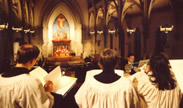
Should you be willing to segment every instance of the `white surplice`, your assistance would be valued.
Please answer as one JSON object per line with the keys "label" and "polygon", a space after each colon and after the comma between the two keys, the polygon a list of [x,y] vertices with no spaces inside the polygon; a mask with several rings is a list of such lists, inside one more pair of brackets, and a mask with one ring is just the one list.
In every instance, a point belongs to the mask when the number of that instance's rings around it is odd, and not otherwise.
{"label": "white surplice", "polygon": [[28,74],[23,74],[12,77],[2,77],[0,74],[0,108],[38,108],[51,108],[53,104],[54,100],[53,96],[50,93],[46,92],[45,91],[42,84],[39,80],[32,77]]}
{"label": "white surplice", "polygon": [[105,84],[98,81],[93,77],[88,78],[79,89],[76,94],[75,97],[76,102],[80,108],[138,108],[139,103],[139,99],[133,86],[129,79],[122,77],[116,81],[112,83]]}
{"label": "white surplice", "polygon": [[140,99],[144,99],[145,103],[147,104],[148,108],[179,108],[179,106],[181,99],[182,96],[180,88],[178,84],[177,85],[174,89],[170,90],[160,90],[149,80],[149,76],[144,72],[138,72],[136,73],[129,78],[132,80],[132,81],[140,97],[143,97]]}

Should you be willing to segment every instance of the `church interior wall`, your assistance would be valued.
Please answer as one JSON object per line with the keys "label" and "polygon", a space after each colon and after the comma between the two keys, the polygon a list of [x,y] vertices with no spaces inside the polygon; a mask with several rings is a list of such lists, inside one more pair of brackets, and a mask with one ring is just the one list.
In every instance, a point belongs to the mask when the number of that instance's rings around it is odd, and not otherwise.
{"label": "church interior wall", "polygon": [[[28,33],[22,33],[25,31],[13,31],[12,28],[0,31],[1,52],[0,56],[1,59],[6,58],[11,61],[14,57],[13,48],[13,43],[17,41],[17,39],[24,37],[24,42],[29,43],[30,38],[30,43],[34,44],[39,47],[44,54],[45,57],[52,56],[52,44],[50,44],[51,38],[49,39],[50,35],[52,35],[50,29],[51,23],[53,23],[53,19],[59,14],[59,12],[64,14],[68,19],[71,27],[70,36],[72,40],[71,46],[75,52],[77,56],[81,56],[84,58],[90,55],[99,54],[101,50],[105,48],[104,43],[108,49],[111,46],[110,41],[110,33],[107,34],[107,39],[106,44],[104,41],[104,34],[97,33],[96,38],[94,34],[90,34],[90,29],[95,31],[94,27],[90,28],[89,22],[90,20],[89,16],[90,14],[87,5],[82,4],[87,4],[87,0],[83,0],[59,1],[57,0],[53,2],[52,0],[39,0],[33,2],[34,13],[34,23],[29,27],[36,32],[28,36]],[[183,24],[183,14],[181,14],[183,9],[180,4],[178,7],[171,8],[158,11],[152,11],[149,22],[149,36],[147,40],[146,51],[146,58],[150,57],[155,51],[155,37],[157,29],[161,25],[170,24],[175,25],[172,32],[167,33],[167,43],[164,50],[168,54],[170,58],[174,59],[175,58],[183,58],[183,50],[180,50],[180,48],[183,44],[183,30],[182,32]],[[129,27],[138,27],[140,31],[141,35],[141,52],[142,57],[144,54],[144,48],[143,23],[143,18],[140,14],[139,16],[127,18],[122,22],[122,26],[124,31],[125,40],[124,43],[119,43],[119,38],[118,31],[116,31],[116,34],[113,34],[113,49],[117,50],[118,54],[122,55],[118,44],[124,44],[124,57],[126,57],[130,52],[134,53],[134,33],[129,36],[126,30]],[[12,15],[9,15],[7,5],[3,11],[7,14],[1,13],[5,16],[1,17],[0,23],[6,20],[11,22],[11,21]],[[21,25],[25,30],[27,26],[26,21],[21,21],[25,23],[24,25],[18,23],[18,27]],[[97,9],[103,6],[102,2],[97,5]],[[14,26],[12,22],[9,27]],[[61,3],[63,3],[66,5],[59,5]],[[17,16],[18,19],[21,16]],[[98,27],[97,25],[97,30],[99,30]],[[102,24],[100,26],[104,27]]]}
{"label": "church interior wall", "polygon": [[133,47],[132,43],[133,44],[132,40],[133,42],[133,34],[132,34],[128,36],[128,33],[126,31],[129,25],[130,24],[126,24],[128,23],[124,20],[122,23],[122,27],[124,28],[122,28],[124,31],[124,36],[125,42],[124,40],[125,44],[124,42],[124,48],[125,52],[124,53],[124,57],[122,58],[126,58],[129,52],[130,53],[134,53],[132,46]]}
{"label": "church interior wall", "polygon": [[165,53],[168,54],[169,57],[173,59],[174,58],[178,58],[180,57],[179,54],[183,55],[183,52],[179,50],[177,45],[181,45],[180,44],[182,40],[180,37],[180,40],[177,40],[176,37],[177,34],[176,33],[178,28],[179,28],[175,22],[176,22],[177,18],[175,18],[175,14],[173,12],[171,8],[170,10],[166,10],[157,12],[156,13],[152,13],[149,26],[149,37],[147,41],[148,45],[147,47],[147,51],[150,57],[155,51],[155,38],[157,34],[156,35],[157,30],[161,24],[161,26],[168,24],[169,25],[173,25],[174,27],[172,31],[172,32],[165,33],[166,35],[166,44],[164,50]]}
{"label": "church interior wall", "polygon": [[[156,33],[159,27],[164,25],[167,24],[174,25],[175,27],[174,22],[174,18],[172,17],[174,17],[171,10],[169,10],[165,11],[161,12],[161,11],[154,13],[152,13],[149,23],[149,38],[147,40],[147,44],[148,42],[147,48],[148,56],[152,56],[152,55],[155,51],[155,43],[156,35],[157,35]],[[170,38],[173,36],[171,32],[168,33],[167,34],[166,38],[167,40],[167,46],[168,44],[171,48],[170,44],[172,44],[168,42],[169,39],[172,39],[172,43],[173,43],[173,38]],[[165,46],[165,53],[169,55],[170,57],[171,55],[171,51],[170,51],[171,49],[169,47]],[[172,32],[174,32],[175,28],[174,30]]]}
{"label": "church interior wall", "polygon": [[[172,32],[168,32],[166,35],[167,43],[165,46],[164,51],[169,57],[173,59],[178,58],[182,58],[183,52],[183,51],[178,49],[182,44],[182,38],[181,34],[180,29],[182,26],[182,22],[179,20],[180,19],[182,15],[179,15],[179,19],[175,16],[173,9],[169,9],[167,10],[157,11],[152,13],[149,20],[149,36],[147,39],[147,56],[146,54],[147,58],[148,58],[153,55],[153,54],[155,51],[155,41],[156,33],[161,24],[162,26],[166,24],[173,25],[174,27]],[[142,48],[141,53],[143,54],[144,43],[143,30],[143,17],[139,15],[139,16],[132,17],[130,21],[130,25],[139,28],[141,33],[141,40],[142,44],[141,46]],[[134,50],[133,46],[133,38],[128,39],[124,42],[132,44],[131,45],[131,52],[135,51]],[[128,44],[125,44],[126,47],[129,47]],[[177,19],[179,23],[178,24],[176,23]],[[126,29],[126,28],[124,25],[123,27]],[[126,48],[125,51],[127,51]]]}

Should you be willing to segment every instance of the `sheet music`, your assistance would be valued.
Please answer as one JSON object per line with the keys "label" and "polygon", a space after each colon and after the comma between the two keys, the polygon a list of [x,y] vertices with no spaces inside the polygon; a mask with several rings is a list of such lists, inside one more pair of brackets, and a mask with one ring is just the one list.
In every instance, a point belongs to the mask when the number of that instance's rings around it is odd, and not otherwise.
{"label": "sheet music", "polygon": [[59,88],[59,82],[62,78],[61,77],[61,71],[60,66],[58,66],[53,70],[48,74],[48,75],[44,77],[44,80],[45,82],[49,81],[49,80],[53,82],[53,92],[56,92]]}
{"label": "sheet music", "polygon": [[40,67],[38,67],[32,71],[31,70],[30,75],[39,79],[40,79],[41,83],[42,81],[43,87],[45,83],[49,80],[51,80],[53,83],[53,92],[60,94],[64,96],[65,96],[68,91],[73,87],[76,82],[77,78],[67,76],[63,76],[61,75],[61,71],[60,66],[58,66],[48,74],[45,70]]}
{"label": "sheet music", "polygon": [[58,83],[60,83],[56,85],[59,85],[58,88],[61,88],[57,90],[56,93],[61,94],[64,96],[65,96],[68,91],[69,93],[69,90],[73,87],[76,82],[77,78],[65,76],[64,75]]}
{"label": "sheet music", "polygon": [[37,67],[37,68],[31,71],[30,74],[32,76],[38,79],[42,82],[42,83],[44,87],[45,82],[44,77],[48,75],[48,74],[45,70],[40,67]]}
{"label": "sheet music", "polygon": [[139,63],[138,68],[145,67],[146,67],[149,61],[149,59],[145,60],[140,60]]}

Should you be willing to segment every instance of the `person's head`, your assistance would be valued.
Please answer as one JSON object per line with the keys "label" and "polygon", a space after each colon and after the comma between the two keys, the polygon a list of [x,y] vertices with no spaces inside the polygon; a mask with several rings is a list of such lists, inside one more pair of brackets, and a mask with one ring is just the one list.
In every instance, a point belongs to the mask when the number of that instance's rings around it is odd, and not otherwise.
{"label": "person's head", "polygon": [[99,65],[103,67],[101,68],[104,70],[109,70],[114,69],[117,63],[117,54],[114,50],[110,49],[104,49],[100,55],[99,61]]}
{"label": "person's head", "polygon": [[129,53],[127,58],[128,62],[133,63],[134,63],[135,58],[134,54],[130,53],[130,55]]}
{"label": "person's head", "polygon": [[152,76],[156,79],[153,81],[151,81],[157,84],[158,88],[162,90],[167,89],[173,89],[175,86],[175,81],[171,72],[170,73],[170,69],[169,64],[170,64],[167,56],[164,55],[166,54],[161,53],[153,55],[150,59],[149,66],[150,64],[150,68],[152,71]]}
{"label": "person's head", "polygon": [[17,52],[16,62],[19,64],[25,64],[30,63],[32,66],[30,66],[30,67],[34,66],[38,57],[38,56],[40,52],[40,49],[39,51],[38,47],[35,46],[30,44],[25,44],[21,46],[20,46]]}

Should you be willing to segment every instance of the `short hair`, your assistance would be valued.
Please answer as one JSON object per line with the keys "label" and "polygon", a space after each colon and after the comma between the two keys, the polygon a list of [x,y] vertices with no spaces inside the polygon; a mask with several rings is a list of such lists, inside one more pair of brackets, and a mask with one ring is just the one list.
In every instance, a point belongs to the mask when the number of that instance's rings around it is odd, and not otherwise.
{"label": "short hair", "polygon": [[33,58],[37,58],[40,52],[40,49],[39,51],[38,47],[35,46],[30,44],[25,44],[21,46],[20,46],[17,52],[17,56],[16,61],[18,63],[26,64],[24,63],[30,62],[28,61],[35,59]]}
{"label": "short hair", "polygon": [[127,57],[129,58],[131,56],[136,56],[132,53],[129,53]]}
{"label": "short hair", "polygon": [[170,89],[174,89],[176,85],[176,81],[175,81],[173,73],[170,72],[170,66],[169,66],[170,64],[168,58],[165,54],[161,53],[154,55],[150,58],[150,67],[153,73],[152,75],[155,79],[156,80],[151,80],[151,82],[155,83],[160,90]]}
{"label": "short hair", "polygon": [[115,51],[111,49],[104,49],[104,50],[100,55],[99,62],[103,67],[105,69],[114,69],[117,63],[117,55],[116,51]]}

